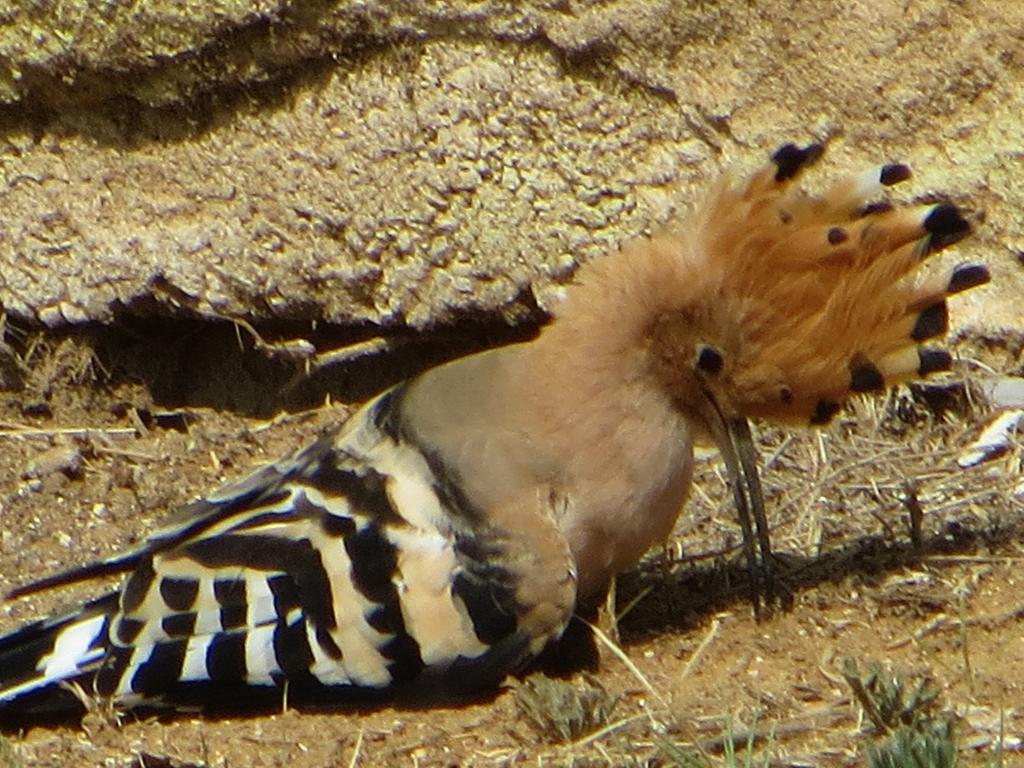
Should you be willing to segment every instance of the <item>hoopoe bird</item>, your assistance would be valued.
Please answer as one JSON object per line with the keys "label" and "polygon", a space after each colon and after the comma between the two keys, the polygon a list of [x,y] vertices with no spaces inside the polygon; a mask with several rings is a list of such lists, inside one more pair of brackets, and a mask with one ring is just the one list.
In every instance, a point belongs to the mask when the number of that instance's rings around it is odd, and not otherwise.
{"label": "hoopoe bird", "polygon": [[966,263],[937,275],[921,267],[926,257],[963,239],[971,227],[951,203],[894,206],[876,201],[885,188],[909,178],[909,168],[893,163],[842,179],[818,196],[798,190],[793,179],[822,154],[822,146],[785,146],[745,181],[726,175],[686,220],[581,267],[538,338],[451,361],[391,388],[304,449],[181,509],[173,521],[132,551],[18,588],[14,597],[107,574],[127,573],[122,586],[63,616],[32,623],[0,638],[0,717],[78,706],[73,690],[123,706],[203,707],[213,700],[262,691],[294,701],[486,689],[525,665],[564,630],[573,614],[599,603],[614,575],[635,565],[649,548],[667,539],[688,495],[695,440],[711,439],[727,465],[749,556],[756,540],[765,558],[769,544],[749,418],[818,425],[830,421],[846,397],[951,367],[950,352],[931,343],[948,331],[947,297],[989,281],[985,266]]}

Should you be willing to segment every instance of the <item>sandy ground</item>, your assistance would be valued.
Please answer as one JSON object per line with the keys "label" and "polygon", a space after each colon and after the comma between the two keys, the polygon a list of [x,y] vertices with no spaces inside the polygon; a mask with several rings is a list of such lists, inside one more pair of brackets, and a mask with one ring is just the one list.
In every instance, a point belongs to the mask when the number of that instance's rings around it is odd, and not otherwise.
{"label": "sandy ground", "polygon": [[[915,167],[906,197],[947,194],[970,211],[979,231],[956,256],[990,265],[994,285],[961,298],[955,322],[977,329],[946,389],[906,390],[853,404],[822,432],[758,432],[774,542],[793,604],[758,622],[752,615],[732,505],[715,455],[707,455],[672,540],[619,585],[617,650],[597,640],[601,663],[587,675],[515,679],[489,700],[427,711],[281,712],[238,718],[139,719],[94,712],[77,722],[21,730],[0,725],[0,766],[186,766],[716,765],[753,733],[758,766],[857,765],[901,718],[919,729],[953,722],[962,765],[1024,765],[1024,594],[1018,585],[1024,513],[1020,442],[994,461],[963,470],[955,459],[991,415],[990,405],[963,395],[963,383],[1024,373],[1021,337],[1024,65],[1024,4],[989,0],[888,3],[476,2],[260,2],[180,2],[47,4],[23,0],[0,26],[0,210],[0,590],[116,551],[146,536],[166,512],[303,444],[348,410],[322,402],[356,403],[428,362],[498,340],[484,327],[378,359],[353,359],[296,386],[287,356],[253,350],[253,336],[216,318],[249,318],[269,342],[309,338],[320,352],[359,341],[372,323],[393,333],[482,317],[524,325],[579,262],[668,218],[683,193],[733,160],[749,166],[785,140],[832,139],[827,174],[902,159]],[[92,584],[0,604],[0,633],[84,599],[110,585]],[[918,532],[907,521],[915,501],[924,516]],[[57,328],[51,336],[21,329],[20,322]],[[576,635],[565,654],[586,656]],[[903,695],[886,695],[884,681],[895,680]]]}

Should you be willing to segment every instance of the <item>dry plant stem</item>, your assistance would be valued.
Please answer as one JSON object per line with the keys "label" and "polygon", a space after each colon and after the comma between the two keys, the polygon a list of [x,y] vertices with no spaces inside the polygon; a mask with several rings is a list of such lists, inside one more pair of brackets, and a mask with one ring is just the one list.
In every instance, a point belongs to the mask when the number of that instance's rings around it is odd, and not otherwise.
{"label": "dry plant stem", "polygon": [[596,742],[632,723],[648,717],[647,712],[629,716],[609,724],[597,730],[566,746],[566,751],[571,752],[577,749]]}
{"label": "dry plant stem", "polygon": [[849,660],[843,665],[842,676],[850,687],[865,713],[880,733],[891,734],[891,729],[885,722],[871,696],[866,689],[855,668]]}
{"label": "dry plant stem", "polygon": [[14,437],[18,438],[31,437],[53,437],[58,436],[81,437],[87,437],[93,434],[99,434],[112,437],[135,437],[138,433],[135,428],[101,428],[91,427],[45,428],[33,428],[14,424],[0,430],[0,437]]}
{"label": "dry plant stem", "polygon": [[[840,702],[822,710],[793,718],[783,722],[770,723],[762,727],[754,726],[709,738],[696,741],[694,745],[705,752],[718,753],[724,751],[726,738],[731,737],[734,744],[747,743],[752,737],[755,744],[770,739],[799,736],[815,730],[836,728],[840,723],[849,720],[849,714],[844,709],[844,703]],[[697,731],[705,731],[713,728],[720,731],[723,727],[723,718],[715,718],[711,721],[699,723]]]}
{"label": "dry plant stem", "polygon": [[962,592],[958,597],[958,612],[959,624],[958,631],[965,674],[967,681],[969,690],[974,694],[974,674],[970,656],[968,641],[968,634],[967,630],[969,622],[968,609],[965,595]]}
{"label": "dry plant stem", "polygon": [[615,620],[616,624],[620,623],[640,602],[654,591],[655,587],[653,585],[649,585],[644,588],[628,602],[624,608],[615,615]]}
{"label": "dry plant stem", "polygon": [[617,578],[613,577],[610,582],[607,594],[604,601],[599,609],[597,621],[600,626],[604,627],[607,634],[616,644],[620,642],[619,626],[618,628],[619,617],[616,610]]}
{"label": "dry plant stem", "polygon": [[668,703],[631,659],[607,634],[594,624],[580,617],[580,619],[595,635],[629,670],[652,696],[664,707],[668,707]]}
{"label": "dry plant stem", "polygon": [[910,635],[893,642],[885,646],[886,650],[890,651],[895,650],[922,639],[932,633],[941,629],[949,623],[950,619],[946,614],[941,614],[933,619]]}
{"label": "dry plant stem", "polygon": [[716,635],[721,623],[721,617],[717,616],[713,619],[711,627],[703,639],[686,664],[679,680],[681,682],[691,674],[697,663],[701,658]]}
{"label": "dry plant stem", "polygon": [[365,729],[361,728],[358,732],[356,742],[353,749],[353,752],[348,764],[348,768],[355,768],[359,761],[363,742]]}
{"label": "dry plant stem", "polygon": [[923,540],[922,527],[924,515],[918,496],[918,489],[916,483],[911,480],[907,480],[904,485],[905,494],[903,500],[909,516],[911,540],[915,549],[920,551],[923,546]]}

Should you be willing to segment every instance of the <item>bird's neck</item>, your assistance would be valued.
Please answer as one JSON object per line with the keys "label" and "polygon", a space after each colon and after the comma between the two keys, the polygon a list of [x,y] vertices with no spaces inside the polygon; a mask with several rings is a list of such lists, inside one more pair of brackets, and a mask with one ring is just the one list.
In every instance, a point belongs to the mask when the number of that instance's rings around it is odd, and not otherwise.
{"label": "bird's neck", "polygon": [[[522,349],[529,363],[517,369],[535,377],[532,386],[522,385],[534,397],[531,420],[543,424],[542,434],[549,451],[558,456],[567,499],[560,522],[578,563],[580,601],[598,599],[610,576],[635,565],[650,546],[666,540],[685,501],[692,470],[691,427],[652,361],[651,328],[666,278],[671,279],[670,253],[653,251],[648,242],[645,248],[620,252],[585,268],[557,311],[555,319],[536,341]],[[666,309],[675,297],[666,294],[663,299]]]}

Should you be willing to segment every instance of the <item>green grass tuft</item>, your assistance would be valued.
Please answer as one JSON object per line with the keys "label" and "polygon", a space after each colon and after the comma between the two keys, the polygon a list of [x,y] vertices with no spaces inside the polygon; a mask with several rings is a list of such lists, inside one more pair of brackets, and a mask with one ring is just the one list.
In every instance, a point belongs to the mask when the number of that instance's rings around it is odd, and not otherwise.
{"label": "green grass tuft", "polygon": [[959,764],[952,723],[946,722],[925,726],[919,725],[915,728],[904,726],[900,727],[885,741],[880,744],[867,745],[868,768],[954,768]]}

